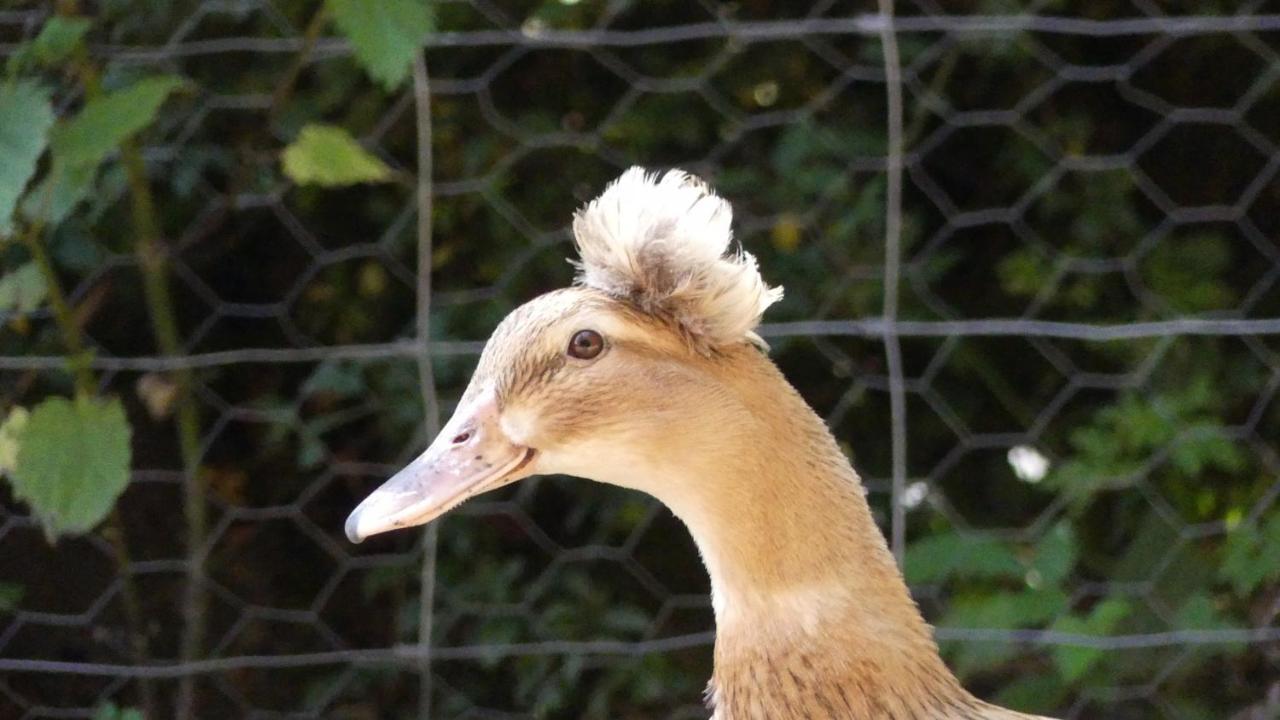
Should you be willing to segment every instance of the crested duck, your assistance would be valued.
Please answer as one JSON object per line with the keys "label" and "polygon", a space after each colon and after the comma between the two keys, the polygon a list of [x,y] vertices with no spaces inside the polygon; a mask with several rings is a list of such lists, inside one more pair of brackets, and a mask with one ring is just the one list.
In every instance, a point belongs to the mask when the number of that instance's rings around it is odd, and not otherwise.
{"label": "crested duck", "polygon": [[781,297],[781,289],[766,286],[751,255],[731,249],[731,207],[698,179],[676,170],[657,177],[632,167],[574,216],[573,233],[580,258],[575,286],[543,294],[515,310],[498,325],[454,414],[424,453],[374,491],[352,512],[344,529],[353,543],[382,532],[428,523],[473,496],[536,474],[567,474],[639,490],[656,497],[688,526],[710,576],[716,628],[714,669],[707,696],[714,720],[839,718],[998,719],[1031,718],[984,702],[965,691],[941,659],[930,628],[920,614],[869,510],[861,480],[825,425],[768,358],[755,330],[765,309]]}

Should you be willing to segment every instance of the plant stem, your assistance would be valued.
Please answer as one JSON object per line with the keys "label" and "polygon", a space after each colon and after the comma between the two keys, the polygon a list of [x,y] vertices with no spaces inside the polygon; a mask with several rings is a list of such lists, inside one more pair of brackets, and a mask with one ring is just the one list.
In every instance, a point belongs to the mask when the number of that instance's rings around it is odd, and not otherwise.
{"label": "plant stem", "polygon": [[[88,357],[80,330],[49,256],[41,240],[43,227],[37,224],[29,227],[22,234],[22,239],[45,282],[47,293],[62,340],[67,349],[77,397],[88,398],[96,395],[96,383],[88,364]],[[113,509],[102,530],[103,535],[110,545],[122,583],[122,601],[135,662],[145,662],[149,656],[148,638],[142,625],[142,611],[137,589],[129,570],[131,563],[122,518],[117,507]],[[139,679],[139,688],[144,715],[152,720],[159,717],[154,688],[150,679]]]}
{"label": "plant stem", "polygon": [[[200,471],[199,419],[192,398],[192,372],[188,369],[180,369],[173,374],[177,386],[176,413],[180,452],[184,474],[184,518],[187,531],[186,545],[188,569],[183,601],[184,630],[180,650],[180,658],[184,663],[196,659],[202,651],[207,625],[207,597],[204,591],[204,548],[208,525],[205,482]],[[120,148],[130,191],[132,220],[136,239],[136,253],[143,278],[143,289],[158,349],[168,357],[183,353],[170,287],[166,251],[161,242],[159,225],[142,153],[133,141],[125,141]],[[176,717],[193,717],[195,701],[194,678],[185,675],[180,681],[176,710]]]}
{"label": "plant stem", "polygon": [[[122,579],[121,589],[127,624],[130,628],[130,645],[136,661],[143,662],[149,658],[149,650],[146,631],[142,621],[143,613],[137,586],[129,569],[131,562],[123,519],[117,506],[112,511],[103,530],[103,535],[110,545]],[[154,688],[150,680],[140,678],[140,688],[141,700],[145,717],[152,720],[160,717]]]}
{"label": "plant stem", "polygon": [[274,125],[281,111],[291,97],[300,75],[316,43],[328,20],[327,4],[321,3],[312,16],[304,32],[303,43],[293,62],[287,71],[285,77],[272,94],[272,99],[268,115],[268,125]]}
{"label": "plant stem", "polygon": [[[203,588],[204,546],[207,534],[206,488],[199,471],[199,419],[191,395],[191,370],[183,369],[174,373],[177,386],[176,411],[180,451],[184,474],[184,518],[186,526],[187,578],[182,607],[184,627],[179,659],[188,663],[199,655],[203,645],[207,622],[207,598]],[[119,146],[130,189],[131,216],[137,241],[135,251],[143,277],[143,288],[158,348],[165,355],[179,355],[182,351],[169,285],[168,268],[160,237],[160,228],[142,154],[133,140],[126,140]],[[75,52],[74,64],[88,101],[102,96],[102,90],[98,70],[82,44]],[[184,718],[193,716],[195,694],[194,678],[185,676],[180,680],[176,716]],[[76,0],[59,0],[59,14],[70,16],[79,14]]]}
{"label": "plant stem", "polygon": [[48,254],[41,241],[42,226],[33,225],[20,235],[46,284],[47,294],[55,321],[69,354],[68,362],[78,396],[89,397],[95,394],[96,385],[88,365],[86,352],[80,331]]}

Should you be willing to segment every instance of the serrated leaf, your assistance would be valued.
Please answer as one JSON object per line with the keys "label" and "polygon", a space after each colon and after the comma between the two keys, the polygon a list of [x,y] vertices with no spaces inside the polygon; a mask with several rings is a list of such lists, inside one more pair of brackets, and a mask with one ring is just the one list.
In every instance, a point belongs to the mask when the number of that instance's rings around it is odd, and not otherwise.
{"label": "serrated leaf", "polygon": [[28,262],[17,269],[0,277],[0,312],[15,311],[26,313],[36,309],[44,302],[47,291],[45,280],[38,267],[34,262]]}
{"label": "serrated leaf", "polygon": [[301,184],[311,184],[330,187],[372,182],[381,182],[390,179],[392,172],[386,164],[363,148],[345,129],[334,126],[313,124],[304,127],[295,141],[285,149],[282,158],[284,172],[292,180]]}
{"label": "serrated leaf", "polygon": [[130,429],[121,403],[116,399],[107,400],[86,398],[67,399],[55,397],[47,399],[32,410],[22,433],[14,468],[9,478],[17,498],[28,503],[51,541],[60,534],[85,532],[97,525],[109,512],[128,481],[130,458]]}
{"label": "serrated leaf", "polygon": [[12,232],[11,219],[18,200],[35,171],[37,163],[47,144],[49,132],[55,118],[46,89],[28,81],[21,81],[0,86],[0,158],[4,158],[0,165],[0,235]]}
{"label": "serrated leaf", "polygon": [[169,95],[186,83],[176,76],[156,76],[141,80],[126,88],[114,91],[88,103],[76,116],[55,128],[52,134],[54,155],[70,165],[95,166],[123,142],[150,124]]}
{"label": "serrated leaf", "polygon": [[7,68],[11,74],[19,71],[29,63],[49,67],[65,59],[78,45],[91,26],[91,21],[86,18],[53,15],[45,24],[38,35],[27,45],[10,57]]}
{"label": "serrated leaf", "polygon": [[340,30],[352,44],[356,59],[370,77],[388,91],[394,90],[407,78],[416,53],[420,52],[424,36],[431,31],[433,25],[431,11],[426,0],[380,0],[376,2],[361,0],[326,0],[326,4]]}

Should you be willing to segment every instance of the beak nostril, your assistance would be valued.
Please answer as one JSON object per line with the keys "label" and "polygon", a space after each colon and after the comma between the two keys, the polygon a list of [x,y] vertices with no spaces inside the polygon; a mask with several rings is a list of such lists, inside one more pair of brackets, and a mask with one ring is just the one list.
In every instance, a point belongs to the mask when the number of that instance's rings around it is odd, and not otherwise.
{"label": "beak nostril", "polygon": [[453,444],[460,444],[465,442],[470,439],[471,435],[470,431],[464,431],[453,438],[452,441]]}

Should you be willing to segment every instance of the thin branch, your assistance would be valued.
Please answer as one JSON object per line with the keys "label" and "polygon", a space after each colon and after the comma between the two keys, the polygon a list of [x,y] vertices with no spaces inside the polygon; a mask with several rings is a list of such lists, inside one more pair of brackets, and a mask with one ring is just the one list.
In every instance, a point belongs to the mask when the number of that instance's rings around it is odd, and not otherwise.
{"label": "thin branch", "polygon": [[[148,638],[144,623],[140,596],[132,572],[132,562],[122,514],[117,504],[112,510],[101,532],[111,547],[112,554],[122,579],[121,587],[122,599],[128,626],[131,649],[136,662],[146,662],[150,656]],[[149,720],[157,720],[160,716],[155,689],[149,679],[141,678],[139,687],[144,716]]]}
{"label": "thin branch", "polygon": [[[205,485],[200,472],[199,418],[192,396],[193,373],[187,368],[175,372],[177,395],[175,403],[179,446],[185,480],[183,502],[188,570],[182,605],[184,624],[180,653],[181,659],[192,660],[199,656],[203,647],[207,621],[207,601],[203,581],[204,549],[208,526]],[[128,141],[122,144],[121,151],[130,190],[131,212],[136,244],[135,251],[143,276],[143,287],[153,332],[159,349],[167,355],[180,356],[182,349],[170,285],[166,250],[162,244],[159,224],[142,154],[134,142]],[[195,685],[189,678],[180,682],[176,712],[178,717],[191,717],[195,703]]]}
{"label": "thin branch", "polygon": [[43,229],[39,223],[27,227],[20,235],[22,242],[26,246],[46,285],[46,292],[55,321],[69,355],[63,361],[71,371],[77,394],[86,397],[94,395],[96,386],[89,365],[83,338],[58,277],[42,241]]}
{"label": "thin branch", "polygon": [[329,18],[327,5],[321,1],[303,33],[302,44],[293,62],[287,71],[285,77],[272,94],[271,104],[268,113],[268,124],[273,125],[278,119],[280,113],[291,97],[300,76]]}

